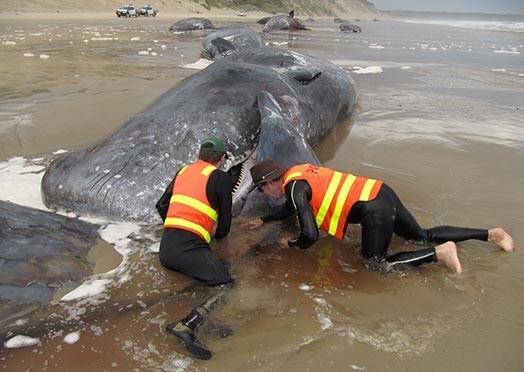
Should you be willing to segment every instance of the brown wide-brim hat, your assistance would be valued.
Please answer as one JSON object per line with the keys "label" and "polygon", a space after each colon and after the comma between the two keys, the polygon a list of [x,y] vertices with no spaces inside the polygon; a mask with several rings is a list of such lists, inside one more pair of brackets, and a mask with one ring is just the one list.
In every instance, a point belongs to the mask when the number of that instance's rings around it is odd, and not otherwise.
{"label": "brown wide-brim hat", "polygon": [[259,163],[250,168],[250,173],[252,178],[255,185],[265,182],[277,179],[283,175],[285,170],[281,168],[273,159],[269,158],[263,160]]}

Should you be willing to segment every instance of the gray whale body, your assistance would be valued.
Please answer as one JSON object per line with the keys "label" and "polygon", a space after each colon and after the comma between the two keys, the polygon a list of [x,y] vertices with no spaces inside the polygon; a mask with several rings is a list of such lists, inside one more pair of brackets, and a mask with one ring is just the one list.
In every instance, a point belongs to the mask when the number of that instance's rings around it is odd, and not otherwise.
{"label": "gray whale body", "polygon": [[256,31],[247,26],[237,24],[218,29],[205,37],[202,43],[202,55],[209,60],[215,60],[231,54],[238,51],[251,48],[258,48],[264,46],[264,41]]}
{"label": "gray whale body", "polygon": [[176,22],[170,26],[169,30],[173,32],[187,32],[197,30],[211,30],[216,29],[212,23],[209,19],[196,17],[191,18],[183,19]]}
{"label": "gray whale body", "polygon": [[183,80],[153,103],[149,108],[129,120],[117,131],[92,148],[58,158],[47,168],[42,181],[42,195],[44,202],[49,208],[71,210],[79,214],[108,218],[112,220],[126,220],[156,223],[160,220],[154,206],[177,170],[184,165],[197,159],[198,146],[201,140],[209,136],[227,138],[230,155],[226,169],[245,161],[253,154],[257,146],[261,119],[256,103],[260,91],[268,91],[279,103],[286,121],[313,147],[338,121],[348,116],[356,100],[355,86],[350,76],[340,68],[321,59],[282,49],[265,47],[241,51],[215,62],[203,70]]}

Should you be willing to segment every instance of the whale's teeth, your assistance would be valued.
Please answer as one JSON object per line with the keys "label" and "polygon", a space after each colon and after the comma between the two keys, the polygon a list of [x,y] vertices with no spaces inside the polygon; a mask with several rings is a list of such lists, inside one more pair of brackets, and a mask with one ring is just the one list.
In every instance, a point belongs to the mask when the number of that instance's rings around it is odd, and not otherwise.
{"label": "whale's teeth", "polygon": [[232,189],[232,194],[234,194],[238,189],[242,182],[244,178],[245,168],[245,163],[241,163],[240,168],[239,176],[234,185]]}

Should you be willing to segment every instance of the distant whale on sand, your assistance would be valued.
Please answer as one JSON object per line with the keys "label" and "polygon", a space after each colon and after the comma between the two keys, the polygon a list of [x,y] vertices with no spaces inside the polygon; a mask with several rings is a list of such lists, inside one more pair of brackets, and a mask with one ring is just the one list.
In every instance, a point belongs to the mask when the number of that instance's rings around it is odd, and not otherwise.
{"label": "distant whale on sand", "polygon": [[176,22],[171,26],[170,26],[169,30],[173,32],[185,32],[197,30],[211,30],[216,29],[212,23],[209,19],[203,18],[192,17],[192,18],[183,19]]}
{"label": "distant whale on sand", "polygon": [[339,24],[339,29],[340,31],[353,32],[357,33],[361,32],[361,30],[360,26],[357,25],[352,23],[346,22]]}
{"label": "distant whale on sand", "polygon": [[275,30],[308,30],[297,18],[294,18],[294,9],[287,15],[276,15],[270,18],[264,25],[263,32],[269,32]]}
{"label": "distant whale on sand", "polygon": [[203,57],[212,60],[218,59],[238,51],[251,48],[258,48],[264,46],[264,41],[256,31],[247,26],[237,24],[218,29],[205,37],[202,43],[203,52],[202,53]]}
{"label": "distant whale on sand", "polygon": [[[225,168],[236,175],[250,173],[238,171],[250,157],[256,156],[261,117],[256,102],[260,91],[268,91],[279,103],[286,121],[312,146],[328,133],[337,122],[349,114],[356,100],[355,86],[350,76],[337,66],[317,58],[277,48],[262,47],[238,52],[215,62],[203,70],[183,80],[163,95],[147,109],[130,120],[121,128],[94,147],[56,159],[48,168],[42,180],[42,198],[48,207],[72,210],[79,214],[97,216],[118,220],[131,220],[155,223],[160,221],[154,206],[177,170],[187,163],[196,160],[200,140],[210,136],[217,136],[227,139],[230,156]],[[241,202],[250,186],[250,180],[239,177],[244,183],[233,196],[235,205]]]}

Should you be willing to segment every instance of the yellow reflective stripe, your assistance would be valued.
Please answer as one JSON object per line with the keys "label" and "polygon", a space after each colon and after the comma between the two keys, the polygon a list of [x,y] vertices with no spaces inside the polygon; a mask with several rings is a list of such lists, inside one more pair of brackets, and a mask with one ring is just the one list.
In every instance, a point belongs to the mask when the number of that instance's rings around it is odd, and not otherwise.
{"label": "yellow reflective stripe", "polygon": [[368,201],[370,197],[370,195],[374,185],[375,185],[376,181],[375,179],[368,179],[365,184],[360,195],[359,201]]}
{"label": "yellow reflective stripe", "polygon": [[318,228],[322,225],[328,210],[341,179],[343,173],[335,171],[331,179],[325,195],[324,196],[320,207],[316,217],[316,221]]}
{"label": "yellow reflective stripe", "polygon": [[351,188],[353,184],[356,179],[356,177],[349,173],[342,186],[339,194],[337,198],[335,209],[331,218],[330,224],[328,232],[331,235],[335,235],[339,222],[341,213]]}
{"label": "yellow reflective stripe", "polygon": [[184,227],[189,228],[200,233],[208,244],[211,240],[211,238],[209,233],[206,229],[199,225],[193,222],[180,218],[173,218],[169,217],[165,219],[164,225],[168,226],[179,227]]}
{"label": "yellow reflective stripe", "polygon": [[284,184],[288,184],[286,183],[291,179],[295,177],[301,176],[302,174],[302,172],[294,172],[292,173],[286,177],[285,181],[284,179]]}
{"label": "yellow reflective stripe", "polygon": [[210,217],[213,221],[217,221],[218,213],[208,205],[194,198],[184,195],[179,194],[175,194],[170,198],[170,203],[177,203],[186,205],[195,209],[205,214]]}
{"label": "yellow reflective stripe", "polygon": [[184,166],[178,173],[179,174],[181,174],[187,169],[188,165]]}
{"label": "yellow reflective stripe", "polygon": [[202,175],[207,176],[214,170],[216,169],[216,167],[212,165],[208,165],[210,166],[206,166],[201,172]]}

